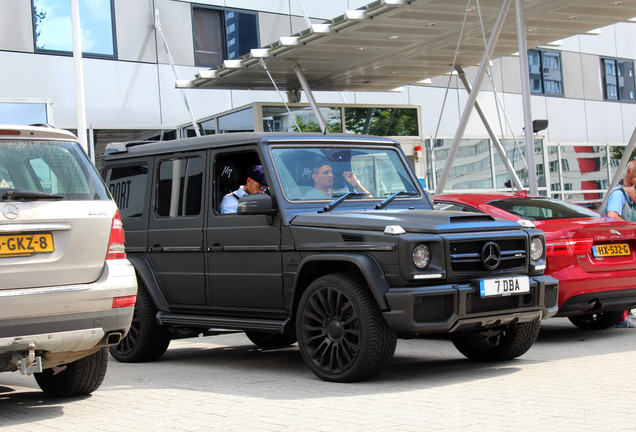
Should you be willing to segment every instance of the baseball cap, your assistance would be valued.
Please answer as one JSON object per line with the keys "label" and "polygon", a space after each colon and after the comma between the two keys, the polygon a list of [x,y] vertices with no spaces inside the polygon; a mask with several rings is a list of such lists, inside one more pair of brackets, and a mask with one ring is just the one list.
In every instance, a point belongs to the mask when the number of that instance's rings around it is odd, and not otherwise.
{"label": "baseball cap", "polygon": [[248,173],[248,177],[262,185],[268,186],[268,184],[262,165],[255,165],[250,168]]}

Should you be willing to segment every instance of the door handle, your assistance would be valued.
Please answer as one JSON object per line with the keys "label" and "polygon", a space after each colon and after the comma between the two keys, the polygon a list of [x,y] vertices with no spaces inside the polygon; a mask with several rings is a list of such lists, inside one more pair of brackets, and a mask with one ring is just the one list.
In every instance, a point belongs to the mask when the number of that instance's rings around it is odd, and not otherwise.
{"label": "door handle", "polygon": [[148,247],[147,250],[149,252],[159,252],[163,251],[163,247],[160,245],[157,244],[151,247]]}
{"label": "door handle", "polygon": [[208,246],[207,249],[208,252],[222,252],[223,250],[223,246],[218,243],[216,243],[211,246]]}

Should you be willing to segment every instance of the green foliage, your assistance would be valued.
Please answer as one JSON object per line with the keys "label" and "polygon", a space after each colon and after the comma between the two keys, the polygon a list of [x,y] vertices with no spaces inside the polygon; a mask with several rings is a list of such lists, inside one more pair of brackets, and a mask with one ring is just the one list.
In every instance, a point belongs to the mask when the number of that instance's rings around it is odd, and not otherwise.
{"label": "green foliage", "polygon": [[[611,147],[610,150],[610,157],[613,159],[617,160],[621,160],[623,156],[625,149],[625,147]],[[636,150],[635,148],[629,159],[630,161],[632,160],[636,160]]]}
{"label": "green foliage", "polygon": [[362,134],[368,134],[382,136],[418,136],[417,111],[413,109],[383,108],[349,108],[345,110],[346,124],[347,131]]}
{"label": "green foliage", "polygon": [[[305,121],[300,117],[296,117],[296,124],[294,124],[292,126],[292,130],[296,132],[321,132],[320,126],[317,121],[311,118]],[[337,133],[342,132],[342,127],[338,117],[336,116],[329,116],[326,121],[328,131],[333,133]],[[296,126],[297,124],[300,129],[299,131]]]}
{"label": "green foliage", "polygon": [[47,12],[44,10],[40,10],[35,6],[33,6],[33,15],[35,30],[35,34],[36,46],[39,50],[45,48],[45,46],[38,43],[41,32],[39,24],[46,18]]}

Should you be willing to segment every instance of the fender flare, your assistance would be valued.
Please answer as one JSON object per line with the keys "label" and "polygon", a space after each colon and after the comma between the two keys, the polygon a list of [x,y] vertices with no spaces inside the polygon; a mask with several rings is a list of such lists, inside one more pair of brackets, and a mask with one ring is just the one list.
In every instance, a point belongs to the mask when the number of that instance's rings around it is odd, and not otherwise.
{"label": "fender flare", "polygon": [[326,254],[317,254],[306,257],[300,264],[295,278],[294,287],[298,286],[299,278],[307,264],[319,261],[342,261],[354,264],[359,269],[367,284],[380,310],[385,311],[390,309],[385,294],[389,291],[390,287],[379,264],[372,256],[361,254],[339,253],[330,253]]}
{"label": "fender flare", "polygon": [[134,267],[138,277],[144,285],[153,303],[158,311],[170,311],[169,303],[168,302],[163,294],[150,264],[145,257],[137,255],[128,255],[127,258]]}

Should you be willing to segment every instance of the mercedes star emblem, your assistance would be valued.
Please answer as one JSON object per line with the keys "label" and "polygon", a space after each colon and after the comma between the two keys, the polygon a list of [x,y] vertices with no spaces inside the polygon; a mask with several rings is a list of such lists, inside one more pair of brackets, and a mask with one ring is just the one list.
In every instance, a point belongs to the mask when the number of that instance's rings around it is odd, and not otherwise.
{"label": "mercedes star emblem", "polygon": [[481,258],[484,265],[488,270],[492,270],[496,269],[499,265],[501,261],[501,249],[496,243],[492,242],[488,242],[482,247],[481,254]]}
{"label": "mercedes star emblem", "polygon": [[12,204],[8,204],[3,207],[2,212],[4,216],[8,219],[13,219],[17,218],[18,214],[18,209],[16,205]]}

